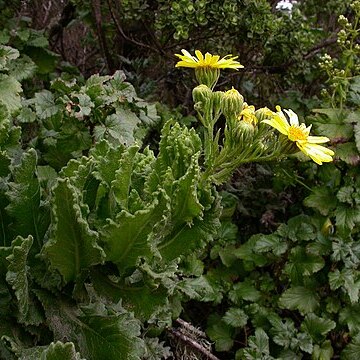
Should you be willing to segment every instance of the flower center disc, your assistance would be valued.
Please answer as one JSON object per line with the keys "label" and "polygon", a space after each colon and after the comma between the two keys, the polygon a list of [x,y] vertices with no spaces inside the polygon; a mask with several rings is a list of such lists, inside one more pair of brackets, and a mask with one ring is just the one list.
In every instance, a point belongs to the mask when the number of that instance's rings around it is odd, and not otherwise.
{"label": "flower center disc", "polygon": [[307,135],[304,131],[304,130],[299,127],[293,125],[291,126],[290,127],[288,133],[288,138],[292,141],[305,140],[307,139]]}

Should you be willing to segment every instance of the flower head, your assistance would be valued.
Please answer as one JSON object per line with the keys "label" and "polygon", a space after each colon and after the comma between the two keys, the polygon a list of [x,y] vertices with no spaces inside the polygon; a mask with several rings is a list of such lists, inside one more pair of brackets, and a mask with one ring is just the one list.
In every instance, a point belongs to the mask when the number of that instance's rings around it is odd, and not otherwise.
{"label": "flower head", "polygon": [[299,124],[298,117],[292,110],[284,110],[289,118],[289,123],[279,106],[276,106],[277,111],[271,119],[266,119],[262,121],[278,130],[279,132],[288,137],[289,140],[295,142],[298,148],[315,162],[320,165],[324,162],[331,162],[334,152],[327,148],[318,144],[327,142],[330,140],[326,137],[320,136],[310,136],[311,125],[307,127],[305,124]]}
{"label": "flower head", "polygon": [[249,105],[245,102],[243,105],[243,109],[240,114],[239,119],[240,120],[252,125],[256,125],[258,121],[256,116],[255,115],[255,108],[253,105]]}
{"label": "flower head", "polygon": [[210,89],[214,87],[219,77],[220,73],[220,69],[224,69],[228,68],[236,70],[243,67],[239,62],[234,60],[238,57],[229,55],[228,55],[220,59],[220,56],[216,55],[212,55],[208,52],[204,55],[198,50],[194,51],[196,56],[191,55],[187,50],[181,49],[182,54],[174,54],[180,59],[174,67],[186,67],[195,69],[195,74],[199,84],[206,84]]}
{"label": "flower head", "polygon": [[177,54],[174,55],[182,59],[174,66],[177,67],[202,68],[206,68],[221,69],[229,68],[237,70],[239,68],[244,68],[239,62],[234,60],[238,57],[236,55],[235,57],[228,55],[220,59],[220,56],[216,55],[212,55],[207,52],[204,57],[200,50],[196,50],[195,53],[196,57],[191,55],[188,51],[182,49],[181,51],[183,55]]}

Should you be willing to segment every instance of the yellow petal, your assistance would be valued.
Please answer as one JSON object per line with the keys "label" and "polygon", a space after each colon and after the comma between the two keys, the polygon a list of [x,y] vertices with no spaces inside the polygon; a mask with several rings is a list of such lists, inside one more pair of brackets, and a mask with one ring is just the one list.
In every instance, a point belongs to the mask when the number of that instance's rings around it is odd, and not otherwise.
{"label": "yellow petal", "polygon": [[287,120],[283,118],[277,114],[275,114],[275,116],[271,119],[266,119],[262,121],[262,122],[267,124],[273,127],[279,131],[281,133],[287,136],[289,132],[290,125],[288,124]]}
{"label": "yellow petal", "polygon": [[297,145],[301,151],[311,158],[314,162],[320,165],[324,162],[330,162],[334,159],[331,157],[335,154],[332,150],[320,145],[307,143],[303,144],[297,142]]}

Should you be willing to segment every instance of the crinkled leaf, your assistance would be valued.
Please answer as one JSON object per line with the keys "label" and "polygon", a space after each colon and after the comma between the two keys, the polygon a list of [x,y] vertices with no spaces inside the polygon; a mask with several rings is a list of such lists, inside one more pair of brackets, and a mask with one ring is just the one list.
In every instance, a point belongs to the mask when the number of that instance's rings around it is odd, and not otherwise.
{"label": "crinkled leaf", "polygon": [[357,166],[360,162],[360,156],[358,151],[355,145],[356,144],[352,142],[349,142],[341,144],[343,143],[337,145],[336,150],[336,157],[338,157],[343,161],[348,164],[352,166]]}
{"label": "crinkled leaf", "polygon": [[42,252],[50,261],[52,266],[60,272],[66,282],[73,281],[79,276],[82,271],[92,266],[103,262],[104,257],[104,253],[97,243],[98,236],[96,232],[90,230],[88,223],[81,213],[81,208],[76,190],[70,183],[68,179],[59,179],[57,185],[53,190],[54,195],[53,204],[53,216],[54,220],[51,231],[50,239],[45,245]]}
{"label": "crinkled leaf", "polygon": [[170,347],[164,345],[164,342],[159,342],[159,338],[145,338],[145,354],[143,358],[143,360],[151,360],[168,359],[173,355],[171,351],[170,352]]}
{"label": "crinkled leaf", "polygon": [[13,217],[14,221],[11,227],[15,233],[24,236],[31,234],[35,240],[35,244],[39,251],[42,245],[42,240],[50,221],[48,211],[41,207],[40,202],[40,185],[36,175],[37,155],[35,149],[30,149],[28,152],[24,153],[21,159],[21,163],[13,169],[13,182],[10,183],[9,189],[6,193],[10,202],[6,209],[11,217]]}
{"label": "crinkled leaf", "polygon": [[109,219],[108,223],[101,231],[101,241],[104,243],[107,260],[113,261],[118,267],[121,273],[127,269],[135,266],[137,259],[141,256],[145,257],[151,255],[150,245],[148,241],[149,234],[151,233],[155,224],[161,220],[165,208],[163,198],[160,201],[156,200],[144,210],[138,210],[135,214],[131,214],[124,210],[119,213],[115,221]]}
{"label": "crinkled leaf", "polygon": [[340,205],[335,209],[336,225],[340,227],[345,227],[351,229],[353,229],[356,225],[360,223],[360,212],[358,208],[355,208],[344,205]]}
{"label": "crinkled leaf", "polygon": [[91,271],[91,277],[95,290],[99,295],[111,300],[115,303],[119,302],[122,298],[122,305],[130,311],[134,312],[136,317],[143,320],[147,320],[153,316],[161,307],[165,307],[168,301],[167,296],[168,298],[167,290],[162,286],[152,287],[142,282],[138,284],[128,284],[124,281],[120,279],[116,282],[98,271]]}
{"label": "crinkled leaf", "polygon": [[27,264],[27,258],[33,242],[33,238],[29,236],[25,239],[19,236],[12,242],[12,254],[5,258],[9,261],[8,270],[6,274],[6,278],[7,282],[11,285],[15,293],[18,303],[18,308],[21,321],[24,321],[29,310],[29,282],[28,278],[29,268]]}
{"label": "crinkled leaf", "polygon": [[72,304],[60,298],[41,290],[35,290],[39,299],[43,304],[50,329],[54,332],[54,339],[61,341],[67,340],[73,342],[80,351],[81,355],[87,359],[102,360],[140,360],[144,352],[143,341],[139,338],[140,332],[140,323],[131,314],[122,309],[108,309],[102,304],[96,303],[80,309]]}
{"label": "crinkled leaf", "polygon": [[134,159],[139,149],[139,147],[135,145],[128,148],[123,154],[120,160],[118,169],[115,174],[115,180],[111,183],[114,194],[116,200],[120,205],[123,209],[128,210],[128,204],[131,184],[131,180],[134,164]]}
{"label": "crinkled leaf", "polygon": [[35,73],[37,68],[35,64],[29,57],[25,55],[15,61],[10,63],[9,70],[9,75],[10,75],[16,79],[16,80],[21,81],[30,77]]}

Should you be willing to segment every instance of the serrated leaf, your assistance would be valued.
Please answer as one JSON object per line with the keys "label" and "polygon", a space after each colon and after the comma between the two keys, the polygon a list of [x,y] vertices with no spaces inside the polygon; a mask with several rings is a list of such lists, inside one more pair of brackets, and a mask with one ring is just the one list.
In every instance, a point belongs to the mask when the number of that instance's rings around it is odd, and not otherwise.
{"label": "serrated leaf", "polygon": [[21,84],[13,77],[5,74],[0,74],[0,100],[7,108],[10,113],[13,113],[21,108],[21,99],[20,94],[22,90]]}
{"label": "serrated leaf", "polygon": [[170,352],[170,347],[164,345],[164,342],[159,342],[159,338],[145,338],[145,354],[143,358],[143,360],[151,360],[168,359],[173,355],[171,351]]}
{"label": "serrated leaf", "polygon": [[265,331],[261,328],[257,328],[255,331],[255,334],[249,337],[248,348],[245,348],[243,351],[244,358],[248,360],[275,360],[271,355],[270,357],[269,342],[269,338]]}
{"label": "serrated leaf", "polygon": [[355,304],[353,305],[349,305],[344,308],[340,310],[339,316],[339,320],[341,324],[345,324],[349,327],[350,335],[354,335],[359,333],[360,325],[360,306],[359,304]]}
{"label": "serrated leaf", "polygon": [[246,324],[248,320],[248,317],[243,310],[239,308],[235,308],[231,307],[225,314],[222,319],[225,323],[233,327],[236,327],[243,328]]}
{"label": "serrated leaf", "polygon": [[0,46],[0,69],[2,70],[7,68],[8,63],[11,63],[11,60],[14,60],[18,58],[19,56],[20,55],[18,50],[9,46],[1,45]]}
{"label": "serrated leaf", "polygon": [[288,236],[291,240],[296,241],[306,241],[310,240],[315,239],[316,235],[315,230],[312,224],[311,225],[311,220],[308,216],[304,215],[301,215],[294,217],[289,220],[287,225],[288,227]]}
{"label": "serrated leaf", "polygon": [[229,292],[229,297],[233,303],[238,304],[240,304],[241,300],[245,300],[253,302],[255,302],[259,301],[261,297],[261,293],[257,290],[250,279],[247,279],[243,282],[239,282],[233,285],[233,289]]}
{"label": "serrated leaf", "polygon": [[268,252],[272,252],[277,256],[284,254],[287,250],[288,246],[287,242],[285,241],[280,237],[276,234],[272,234],[268,235],[261,235],[258,237],[254,246],[254,251],[258,253]]}
{"label": "serrated leaf", "polygon": [[35,94],[35,107],[37,115],[40,119],[46,119],[51,117],[55,115],[61,110],[59,105],[55,104],[55,100],[54,96],[51,92],[47,90],[42,91]]}
{"label": "serrated leaf", "polygon": [[303,283],[304,276],[309,276],[317,272],[322,269],[325,265],[324,259],[320,256],[315,255],[307,252],[304,247],[297,246],[291,250],[289,260],[286,264],[284,268],[284,273],[288,275],[291,281],[294,285],[298,285]]}
{"label": "serrated leaf", "polygon": [[339,205],[335,210],[336,221],[336,225],[340,227],[345,227],[350,229],[354,229],[355,225],[360,223],[360,213],[359,209],[351,207],[344,205]]}
{"label": "serrated leaf", "polygon": [[313,112],[326,115],[327,116],[323,117],[317,116],[313,123],[315,126],[318,133],[328,137],[331,139],[344,139],[346,140],[351,138],[353,133],[353,127],[349,124],[344,124],[345,112],[341,109],[328,108],[330,109],[312,109]]}
{"label": "serrated leaf", "polygon": [[76,189],[70,183],[68,179],[59,179],[57,185],[53,190],[54,195],[53,204],[53,214],[54,220],[51,231],[50,239],[45,245],[42,251],[43,255],[50,261],[52,266],[60,272],[63,277],[65,282],[75,281],[82,271],[92,266],[103,262],[105,255],[102,249],[97,243],[98,236],[96,232],[90,230],[88,223],[81,213],[81,209]]}
{"label": "serrated leaf", "polygon": [[37,68],[35,64],[29,57],[25,55],[24,57],[24,55],[19,59],[15,61],[10,63],[9,70],[9,75],[14,77],[16,80],[21,81],[30,77],[36,72],[36,68]]}
{"label": "serrated leaf", "polygon": [[320,187],[316,187],[312,188],[312,192],[309,196],[304,199],[304,204],[305,206],[317,209],[320,213],[325,216],[328,215],[331,210],[335,208],[337,201],[330,188],[324,186]]}
{"label": "serrated leaf", "polygon": [[300,313],[305,314],[310,312],[314,312],[314,311],[319,305],[317,293],[312,290],[308,288],[301,286],[294,286],[296,287],[291,287],[284,292],[279,299],[279,303],[280,307],[291,310],[299,310]]}
{"label": "serrated leaf", "polygon": [[331,290],[335,290],[341,287],[343,287],[345,291],[348,295],[350,299],[351,303],[355,303],[359,301],[360,284],[360,280],[358,272],[351,269],[344,269],[340,272],[337,268],[334,272],[330,272],[328,276],[329,276],[329,283]]}
{"label": "serrated leaf", "polygon": [[352,166],[357,166],[360,162],[360,156],[358,151],[355,145],[356,144],[352,142],[349,142],[341,144],[343,143],[337,145],[336,150],[336,156],[346,163]]}
{"label": "serrated leaf", "polygon": [[29,268],[27,264],[27,258],[33,242],[33,238],[29,236],[25,239],[19,236],[12,242],[12,254],[5,258],[9,261],[8,270],[6,274],[6,280],[12,287],[15,292],[16,297],[18,302],[18,308],[20,316],[20,320],[24,321],[29,309],[29,287],[28,276]]}
{"label": "serrated leaf", "polygon": [[119,307],[116,309],[107,309],[104,304],[96,303],[80,308],[60,298],[41,290],[36,290],[35,292],[44,307],[48,324],[50,328],[54,333],[55,340],[63,341],[66,339],[74,343],[79,350],[82,356],[88,359],[101,360],[140,360],[144,352],[143,341],[139,338],[140,334],[140,323],[129,313]]}
{"label": "serrated leaf", "polygon": [[312,338],[314,342],[319,343],[323,341],[328,333],[336,327],[336,323],[334,321],[320,317],[312,313],[306,315],[304,320],[301,325],[301,330],[309,334]]}
{"label": "serrated leaf", "polygon": [[342,352],[341,355],[341,360],[357,360],[359,359],[360,349],[360,334],[357,334],[352,340],[350,344],[348,344]]}
{"label": "serrated leaf", "polygon": [[233,345],[234,342],[232,338],[233,334],[233,330],[230,326],[223,322],[219,316],[215,315],[210,315],[208,319],[208,326],[206,332],[210,339],[215,342],[215,349],[218,351],[229,351]]}
{"label": "serrated leaf", "polygon": [[314,345],[314,347],[312,355],[312,360],[331,360],[334,354],[333,348],[332,348],[330,340],[326,340],[319,346],[318,344]]}
{"label": "serrated leaf", "polygon": [[115,173],[115,180],[111,184],[114,194],[116,200],[119,204],[124,210],[128,210],[128,204],[131,185],[131,179],[134,166],[134,159],[139,149],[138,145],[134,145],[125,150],[120,160],[118,169]]}

